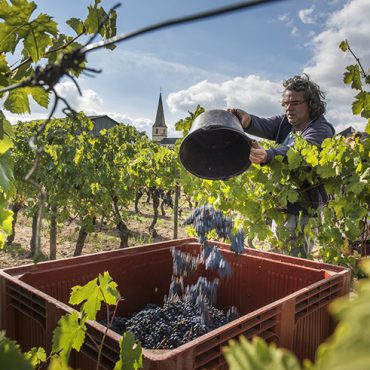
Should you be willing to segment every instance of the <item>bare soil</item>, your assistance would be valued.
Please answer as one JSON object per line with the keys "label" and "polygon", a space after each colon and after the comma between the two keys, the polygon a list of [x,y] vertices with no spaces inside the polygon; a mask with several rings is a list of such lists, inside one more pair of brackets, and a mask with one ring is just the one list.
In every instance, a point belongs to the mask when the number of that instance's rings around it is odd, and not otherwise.
{"label": "bare soil", "polygon": [[[130,231],[129,246],[135,246],[159,242],[174,239],[174,229],[173,210],[169,208],[165,208],[166,216],[159,215],[157,223],[155,228],[158,234],[155,238],[150,235],[148,229],[153,217],[153,212],[152,205],[144,201],[139,205],[140,214],[136,214],[133,210],[128,213],[127,225]],[[32,220],[26,217],[24,213],[20,212],[16,227],[14,242],[0,251],[0,268],[10,267],[34,262],[30,254],[30,241],[32,233]],[[118,233],[115,227],[97,222],[94,232],[89,234],[87,238],[83,249],[82,254],[89,254],[97,252],[119,249],[119,240]],[[57,259],[71,257],[73,256],[78,235],[79,225],[74,219],[68,224],[64,224],[58,225],[57,236]],[[41,244],[42,260],[48,260],[49,252],[50,248],[49,243],[49,228],[48,221],[44,218],[41,236]],[[184,217],[179,217],[178,238],[187,237],[185,227],[180,225],[185,218],[185,214],[190,212],[189,208],[184,207],[182,215]]]}

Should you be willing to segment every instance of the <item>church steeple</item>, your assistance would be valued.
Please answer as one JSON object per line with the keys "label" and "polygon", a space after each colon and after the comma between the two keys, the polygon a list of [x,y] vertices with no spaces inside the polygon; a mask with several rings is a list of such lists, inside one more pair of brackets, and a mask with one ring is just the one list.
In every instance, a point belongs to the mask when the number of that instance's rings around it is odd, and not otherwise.
{"label": "church steeple", "polygon": [[157,110],[155,122],[152,127],[152,140],[155,142],[160,142],[163,138],[167,138],[167,127],[165,121],[161,92],[160,92]]}

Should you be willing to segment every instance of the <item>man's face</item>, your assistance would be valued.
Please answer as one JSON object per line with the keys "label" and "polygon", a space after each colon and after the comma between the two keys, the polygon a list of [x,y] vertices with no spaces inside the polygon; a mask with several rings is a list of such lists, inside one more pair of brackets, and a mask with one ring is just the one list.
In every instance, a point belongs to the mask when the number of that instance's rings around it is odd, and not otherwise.
{"label": "man's face", "polygon": [[293,127],[296,130],[301,130],[311,121],[309,111],[309,107],[304,95],[303,91],[298,92],[289,90],[284,93],[283,101],[283,105],[288,121]]}

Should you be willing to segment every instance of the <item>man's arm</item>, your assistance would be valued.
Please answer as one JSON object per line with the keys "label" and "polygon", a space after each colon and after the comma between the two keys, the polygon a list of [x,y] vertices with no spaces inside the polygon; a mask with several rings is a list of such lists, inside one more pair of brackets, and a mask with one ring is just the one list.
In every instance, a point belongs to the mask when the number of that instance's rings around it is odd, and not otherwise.
{"label": "man's arm", "polygon": [[276,140],[277,134],[281,123],[283,119],[284,115],[275,116],[268,118],[262,118],[248,113],[243,110],[239,109],[228,109],[228,111],[234,114],[238,119],[242,126],[244,131],[249,134],[253,135],[270,140]]}

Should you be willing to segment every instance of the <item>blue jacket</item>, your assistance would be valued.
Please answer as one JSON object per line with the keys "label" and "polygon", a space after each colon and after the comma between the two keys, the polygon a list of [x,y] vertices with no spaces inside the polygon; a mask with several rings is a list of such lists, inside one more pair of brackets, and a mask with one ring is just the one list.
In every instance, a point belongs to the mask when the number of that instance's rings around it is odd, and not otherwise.
{"label": "blue jacket", "polygon": [[[250,134],[266,139],[274,141],[279,144],[283,144],[286,140],[292,130],[292,126],[288,121],[286,115],[281,115],[268,118],[262,118],[251,114],[251,122],[249,127],[244,131]],[[299,214],[300,210],[307,214],[307,208],[311,207],[315,208],[327,202],[327,195],[323,186],[319,186],[311,188],[310,184],[306,184],[308,190],[302,189],[302,198],[298,203],[288,204],[287,212],[291,214]],[[333,137],[335,130],[333,126],[322,115],[314,120],[301,131],[301,137],[313,144],[320,145],[327,138]],[[267,149],[267,159],[266,163],[269,164],[275,156],[280,155],[285,157],[288,150],[294,143],[293,139],[288,145],[281,145],[276,148]]]}

